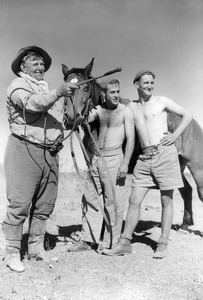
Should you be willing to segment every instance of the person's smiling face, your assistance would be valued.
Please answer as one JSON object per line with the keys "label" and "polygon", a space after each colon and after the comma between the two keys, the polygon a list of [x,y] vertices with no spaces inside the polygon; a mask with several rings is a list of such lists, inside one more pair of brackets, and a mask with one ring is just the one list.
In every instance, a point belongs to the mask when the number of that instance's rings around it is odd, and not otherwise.
{"label": "person's smiling face", "polygon": [[106,89],[105,97],[108,105],[113,107],[117,107],[118,103],[119,103],[120,89],[119,84],[108,84],[107,88]]}
{"label": "person's smiling face", "polygon": [[147,74],[143,75],[140,79],[138,83],[137,81],[137,87],[139,94],[143,97],[150,97],[152,94],[154,86],[154,80],[153,76],[149,74]]}
{"label": "person's smiling face", "polygon": [[44,63],[43,59],[39,58],[34,58],[34,59],[30,57],[25,62],[21,64],[21,68],[24,73],[27,74],[35,79],[39,81],[44,79],[45,69]]}

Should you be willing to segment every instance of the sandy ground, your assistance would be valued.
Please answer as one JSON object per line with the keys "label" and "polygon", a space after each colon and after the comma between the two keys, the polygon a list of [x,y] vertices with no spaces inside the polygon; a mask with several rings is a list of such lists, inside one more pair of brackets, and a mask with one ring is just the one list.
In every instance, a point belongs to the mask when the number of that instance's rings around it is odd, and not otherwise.
{"label": "sandy ground", "polygon": [[[203,294],[203,205],[198,198],[194,183],[190,176],[188,178],[194,188],[193,197],[194,224],[189,233],[182,232],[178,229],[182,221],[183,213],[183,202],[177,190],[174,195],[174,219],[170,237],[169,250],[168,256],[162,260],[154,260],[152,257],[156,241],[160,234],[160,217],[161,211],[159,195],[159,191],[150,191],[142,205],[141,218],[133,238],[132,247],[133,251],[131,255],[116,257],[111,257],[100,255],[94,250],[77,253],[69,253],[65,250],[71,241],[79,239],[81,227],[81,215],[80,202],[82,190],[82,180],[74,174],[63,173],[60,177],[59,192],[55,210],[48,223],[47,230],[47,244],[53,250],[49,250],[49,255],[53,258],[53,262],[49,264],[42,262],[29,261],[25,254],[23,262],[26,268],[25,272],[20,274],[12,273],[0,260],[0,299],[32,300],[39,299],[48,300],[109,299],[128,300],[132,299],[145,300],[165,299],[170,300],[203,300]],[[0,201],[0,222],[2,222],[6,211],[5,186],[5,179],[1,171],[0,182],[1,186]],[[130,192],[130,175],[122,192],[127,205],[128,196]],[[26,237],[27,224],[25,224],[24,232]]]}

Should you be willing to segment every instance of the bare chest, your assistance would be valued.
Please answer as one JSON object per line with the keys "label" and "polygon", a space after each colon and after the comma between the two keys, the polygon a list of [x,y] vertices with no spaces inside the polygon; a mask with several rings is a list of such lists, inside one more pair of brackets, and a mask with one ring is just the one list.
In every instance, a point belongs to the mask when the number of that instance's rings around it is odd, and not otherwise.
{"label": "bare chest", "polygon": [[166,116],[166,111],[165,111],[163,106],[158,103],[155,102],[144,105],[138,105],[136,110],[134,110],[134,116],[136,121],[140,123],[145,122],[152,122],[163,118],[164,120]]}
{"label": "bare chest", "polygon": [[117,111],[105,110],[105,112],[104,110],[100,116],[100,125],[106,127],[113,127],[120,126],[123,122],[122,114],[121,112],[116,110]]}

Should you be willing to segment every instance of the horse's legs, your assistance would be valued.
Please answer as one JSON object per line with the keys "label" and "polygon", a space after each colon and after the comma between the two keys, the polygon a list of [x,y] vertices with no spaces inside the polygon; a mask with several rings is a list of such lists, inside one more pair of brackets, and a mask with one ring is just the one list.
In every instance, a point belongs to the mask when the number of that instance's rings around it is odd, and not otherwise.
{"label": "horse's legs", "polygon": [[183,222],[181,226],[181,229],[183,229],[187,230],[189,226],[193,225],[194,224],[193,222],[192,203],[192,188],[189,183],[185,177],[183,173],[186,166],[182,159],[183,158],[179,156],[180,165],[181,169],[182,178],[184,186],[185,187],[179,188],[179,191],[183,199],[184,203],[184,209]]}
{"label": "horse's legs", "polygon": [[182,175],[183,183],[184,183],[184,187],[183,188],[179,188],[179,191],[184,201],[184,209],[183,222],[181,226],[181,229],[188,229],[188,227],[194,224],[193,222],[192,205],[192,188],[185,177],[183,173]]}
{"label": "horse's legs", "polygon": [[203,188],[201,188],[197,187],[197,190],[199,198],[203,203]]}
{"label": "horse's legs", "polygon": [[[198,195],[200,200],[203,202],[203,174],[202,172],[203,166],[201,162],[201,160],[198,164],[190,161],[191,162],[187,162],[187,166],[190,171],[191,174],[196,184],[197,188]],[[191,220],[193,224],[193,220],[191,218]],[[188,207],[189,211],[190,211],[190,206],[189,209]],[[191,210],[192,212],[192,208],[191,206]],[[192,217],[192,214],[191,215]]]}
{"label": "horse's legs", "polygon": [[203,202],[203,174],[202,172],[203,166],[198,165],[198,166],[194,171],[194,168],[190,168],[190,166],[187,167],[190,169],[190,170],[197,187],[198,196],[201,201]]}

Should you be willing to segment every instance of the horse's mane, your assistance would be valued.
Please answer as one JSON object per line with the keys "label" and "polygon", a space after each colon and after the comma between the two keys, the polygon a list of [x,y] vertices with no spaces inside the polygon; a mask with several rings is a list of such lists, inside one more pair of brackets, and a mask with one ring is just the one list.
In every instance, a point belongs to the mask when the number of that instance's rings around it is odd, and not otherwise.
{"label": "horse's mane", "polygon": [[99,105],[101,105],[103,102],[103,96],[102,94],[100,85],[95,81],[97,80],[95,80],[91,82],[91,98],[94,106]]}

